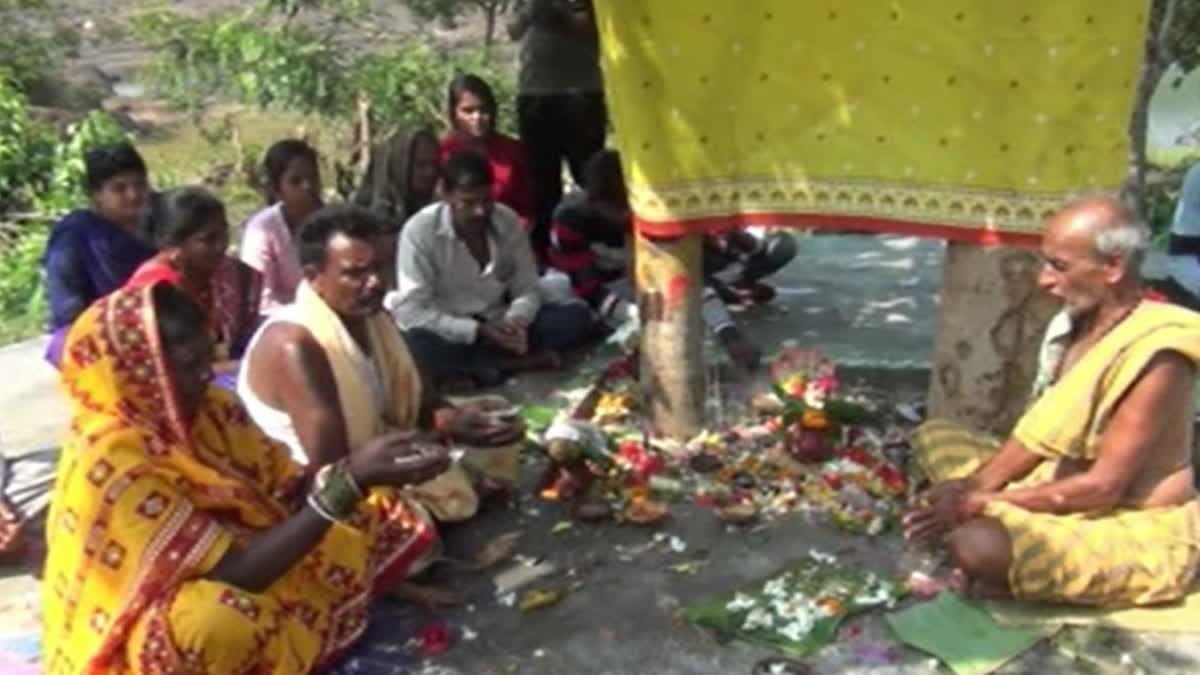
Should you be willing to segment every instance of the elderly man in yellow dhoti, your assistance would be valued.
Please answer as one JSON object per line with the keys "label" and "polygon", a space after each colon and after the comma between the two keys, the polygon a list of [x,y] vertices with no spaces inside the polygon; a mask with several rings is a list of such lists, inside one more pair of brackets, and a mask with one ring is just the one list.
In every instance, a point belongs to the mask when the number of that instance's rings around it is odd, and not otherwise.
{"label": "elderly man in yellow dhoti", "polygon": [[1002,444],[945,421],[929,421],[917,430],[913,442],[916,460],[935,484],[921,499],[922,504],[906,517],[906,535],[915,540],[944,540],[957,567],[958,580],[980,594],[1103,606],[1147,605],[1179,599],[1191,585],[1200,559],[1200,504],[1195,493],[1192,461],[1193,388],[1200,351],[1200,314],[1176,306],[1144,299],[1138,269],[1149,235],[1144,225],[1114,198],[1093,196],[1070,204],[1048,222],[1043,241],[1040,285],[1063,303],[1063,311],[1050,323],[1041,353],[1034,402]]}

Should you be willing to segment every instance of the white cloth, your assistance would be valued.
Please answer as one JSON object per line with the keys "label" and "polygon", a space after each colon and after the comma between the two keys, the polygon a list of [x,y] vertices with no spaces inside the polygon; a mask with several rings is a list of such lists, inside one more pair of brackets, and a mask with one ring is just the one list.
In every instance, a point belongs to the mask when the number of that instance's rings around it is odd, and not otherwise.
{"label": "white cloth", "polygon": [[[290,415],[267,404],[251,389],[248,377],[252,359],[256,353],[256,345],[268,327],[277,323],[289,323],[303,325],[298,308],[293,304],[281,306],[275,313],[266,318],[250,341],[240,368],[236,388],[237,394],[251,418],[268,437],[287,446],[293,459],[302,466],[309,462]],[[385,407],[385,395],[383,379],[375,361],[360,352],[356,363],[362,372],[380,409]]]}
{"label": "white cloth", "polygon": [[541,306],[538,275],[529,240],[515,212],[501,204],[495,204],[487,239],[490,261],[483,270],[454,229],[449,206],[442,201],[420,210],[404,225],[397,249],[397,291],[384,303],[402,330],[427,329],[452,342],[467,344],[475,342],[480,318],[486,321],[510,319],[525,325],[532,323]]}

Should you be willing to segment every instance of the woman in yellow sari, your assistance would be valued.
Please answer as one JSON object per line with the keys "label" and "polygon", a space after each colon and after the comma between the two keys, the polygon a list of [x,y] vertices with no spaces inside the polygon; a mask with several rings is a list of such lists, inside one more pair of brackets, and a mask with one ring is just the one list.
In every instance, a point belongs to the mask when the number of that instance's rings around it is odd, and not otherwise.
{"label": "woman in yellow sari", "polygon": [[49,551],[43,586],[45,665],[46,673],[307,673],[327,665],[343,653],[365,630],[369,600],[390,585],[423,569],[437,554],[438,539],[427,512],[389,487],[421,483],[440,473],[449,464],[444,451],[416,449],[409,435],[393,434],[368,442],[347,461],[322,468],[309,484],[301,468],[253,425],[232,394],[210,385],[212,352],[203,311],[176,287],[163,283],[117,291],[89,308],[74,325],[64,352],[62,378],[74,408],[70,439],[63,451],[47,531]]}

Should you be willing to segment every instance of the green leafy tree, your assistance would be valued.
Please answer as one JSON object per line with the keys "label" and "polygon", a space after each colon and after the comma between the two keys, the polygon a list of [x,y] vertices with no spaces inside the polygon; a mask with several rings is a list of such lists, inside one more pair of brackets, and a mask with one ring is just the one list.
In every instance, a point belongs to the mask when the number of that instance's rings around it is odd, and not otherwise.
{"label": "green leafy tree", "polygon": [[45,303],[40,274],[40,258],[45,246],[50,222],[66,211],[85,202],[83,154],[93,146],[129,138],[107,113],[96,111],[69,127],[62,137],[29,116],[26,97],[13,79],[0,74],[0,268],[5,271],[0,277],[0,341],[23,337],[42,329],[45,315]]}
{"label": "green leafy tree", "polygon": [[494,42],[500,17],[511,9],[514,4],[513,0],[402,0],[403,4],[419,18],[427,20],[439,20],[447,24],[453,25],[464,17],[473,14],[481,14],[485,20],[485,47],[490,49]]}
{"label": "green leafy tree", "polygon": [[1131,147],[1130,170],[1127,191],[1144,215],[1156,222],[1163,221],[1162,214],[1170,211],[1169,198],[1148,194],[1146,186],[1149,109],[1152,96],[1173,66],[1177,67],[1180,74],[1171,84],[1178,87],[1186,75],[1200,66],[1200,0],[1153,0],[1144,43],[1144,59],[1129,127]]}

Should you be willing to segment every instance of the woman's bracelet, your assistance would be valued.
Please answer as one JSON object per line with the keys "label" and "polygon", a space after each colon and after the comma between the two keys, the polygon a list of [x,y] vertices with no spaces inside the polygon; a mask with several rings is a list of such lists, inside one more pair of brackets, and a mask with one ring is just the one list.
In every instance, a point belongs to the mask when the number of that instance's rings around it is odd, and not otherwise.
{"label": "woman's bracelet", "polygon": [[362,488],[354,477],[350,469],[349,459],[347,458],[338,462],[339,468],[345,475],[347,480],[360,500],[366,497],[366,493]]}
{"label": "woman's bracelet", "polygon": [[323,467],[317,472],[314,483],[314,488],[310,495],[310,502],[315,501],[325,513],[338,520],[345,520],[352,515],[363,495],[347,470],[338,464],[331,464]]}
{"label": "woman's bracelet", "polygon": [[337,523],[342,521],[330,514],[321,503],[315,492],[309,494],[306,500],[308,506],[318,513],[319,516],[331,523]]}

